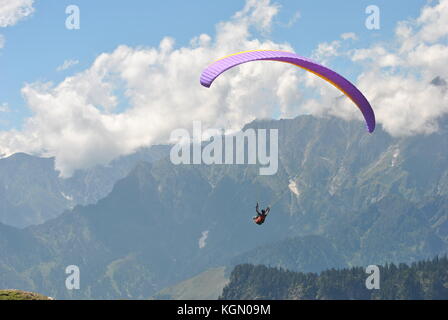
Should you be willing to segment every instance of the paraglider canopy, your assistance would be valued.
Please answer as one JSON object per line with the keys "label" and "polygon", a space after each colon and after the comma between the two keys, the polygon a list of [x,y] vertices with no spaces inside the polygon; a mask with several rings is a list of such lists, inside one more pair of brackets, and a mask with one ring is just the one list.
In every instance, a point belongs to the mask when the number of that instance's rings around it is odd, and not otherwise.
{"label": "paraglider canopy", "polygon": [[376,125],[374,112],[370,104],[363,94],[352,83],[336,72],[318,63],[306,58],[300,56],[294,53],[280,51],[262,50],[257,50],[253,51],[247,51],[234,54],[223,58],[217,61],[205,69],[202,74],[199,82],[204,86],[208,88],[218,76],[229,69],[241,64],[254,61],[275,61],[289,63],[313,73],[334,85],[354,102],[363,114],[368,130],[371,134],[374,130]]}

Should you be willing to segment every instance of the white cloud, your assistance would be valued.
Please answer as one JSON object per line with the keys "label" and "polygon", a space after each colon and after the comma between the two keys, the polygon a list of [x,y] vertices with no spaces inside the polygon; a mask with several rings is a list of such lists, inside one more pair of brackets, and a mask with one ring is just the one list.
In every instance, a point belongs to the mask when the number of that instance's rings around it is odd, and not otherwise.
{"label": "white cloud", "polygon": [[6,27],[15,25],[19,21],[31,15],[34,11],[33,4],[34,0],[0,0],[0,27]]}
{"label": "white cloud", "polygon": [[[297,88],[282,80],[292,75],[288,65],[279,63],[247,64],[222,76],[209,90],[199,85],[199,78],[203,69],[218,58],[238,51],[254,49],[273,49],[293,51],[288,44],[278,44],[268,40],[258,40],[251,35],[251,28],[267,32],[278,9],[276,5],[271,5],[268,0],[247,2],[243,10],[235,14],[230,21],[217,24],[215,37],[203,34],[192,39],[188,47],[175,48],[174,39],[164,38],[158,47],[134,48],[123,45],[111,52],[99,55],[89,69],[74,75],[57,84],[45,83],[27,84],[21,91],[33,115],[24,122],[22,131],[0,131],[0,153],[8,154],[19,151],[37,153],[55,157],[55,164],[62,176],[70,176],[74,170],[108,162],[118,156],[132,153],[138,148],[156,143],[168,142],[171,131],[179,127],[190,128],[193,120],[200,120],[205,127],[225,128],[231,131],[238,130],[245,124],[257,118],[267,118],[273,115],[280,101],[290,102],[292,97],[297,97]],[[117,112],[116,108],[120,102],[128,106],[125,111]],[[124,97],[118,96],[116,89],[124,93]],[[281,79],[276,83],[271,79]]]}
{"label": "white cloud", "polygon": [[294,14],[290,19],[286,25],[286,27],[290,28],[291,27],[301,18],[301,13],[298,11],[294,13]]}
{"label": "white cloud", "polygon": [[10,112],[10,109],[8,103],[4,103],[0,104],[0,112]]}
{"label": "white cloud", "polygon": [[[371,103],[376,115],[377,121],[387,132],[394,136],[401,136],[432,133],[438,129],[438,119],[448,113],[448,91],[445,84],[448,79],[448,54],[446,18],[448,14],[448,0],[443,0],[433,5],[424,7],[417,19],[400,22],[397,26],[394,39],[389,43],[374,44],[370,47],[353,50],[341,50],[342,43],[338,40],[328,43],[320,44],[314,54],[316,58],[322,61],[334,57],[349,56],[353,62],[362,66],[364,70],[357,79],[357,85],[366,96]],[[315,115],[329,114],[348,119],[361,118],[359,112],[348,99],[338,98],[338,90],[322,84],[322,80],[310,76],[306,83],[309,87],[318,88],[321,99],[311,99],[305,102],[302,110]],[[347,39],[352,38],[346,35],[340,37]]]}
{"label": "white cloud", "polygon": [[68,59],[70,60],[65,60],[62,65],[58,66],[56,70],[58,72],[66,70],[72,67],[73,66],[78,64],[79,62],[78,60]]}
{"label": "white cloud", "polygon": [[234,15],[234,19],[247,26],[253,26],[262,31],[270,31],[272,24],[272,20],[277,14],[280,8],[279,5],[270,3],[270,0],[246,0],[245,8]]}
{"label": "white cloud", "polygon": [[448,35],[448,28],[445,20],[448,15],[448,0],[442,0],[432,6],[425,6],[417,19],[399,23],[396,29],[396,39],[390,44],[383,44],[360,50],[355,50],[352,58],[354,62],[368,63],[368,68],[359,78],[359,85],[371,101],[376,113],[377,119],[390,134],[397,136],[432,133],[438,129],[437,120],[442,116],[448,114],[448,97],[446,88],[430,84],[436,77],[442,84],[448,77],[448,46],[446,42]]}
{"label": "white cloud", "polygon": [[317,48],[313,51],[313,58],[325,64],[328,63],[328,60],[334,57],[344,55],[344,47],[343,46],[347,40],[358,40],[357,35],[352,32],[350,33],[344,33],[339,36],[342,40],[336,40],[329,42],[325,42],[318,44]]}
{"label": "white cloud", "polygon": [[434,43],[438,41],[442,38],[446,38],[448,34],[448,24],[446,23],[448,15],[448,2],[444,0],[440,0],[436,5],[432,6],[427,6],[422,10],[421,14],[418,18],[415,23],[419,29],[417,33],[414,37],[415,39],[430,43]]}
{"label": "white cloud", "polygon": [[328,43],[329,42],[324,42],[319,44],[316,50],[314,51],[313,56],[315,59],[321,61],[327,59],[325,58],[329,58],[337,56],[340,54],[338,50],[341,46],[341,41],[337,40],[332,41]]}
{"label": "white cloud", "polygon": [[349,33],[345,33],[341,34],[341,38],[344,40],[357,40],[358,38],[356,34],[352,32],[347,32]]}
{"label": "white cloud", "polygon": [[0,34],[0,49],[4,47],[5,43],[5,40],[4,36]]}

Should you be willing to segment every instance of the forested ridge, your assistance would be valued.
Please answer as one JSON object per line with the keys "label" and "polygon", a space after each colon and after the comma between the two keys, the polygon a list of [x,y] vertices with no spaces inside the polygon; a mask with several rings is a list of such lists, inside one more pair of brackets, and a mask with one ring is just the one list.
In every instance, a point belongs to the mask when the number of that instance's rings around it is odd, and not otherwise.
{"label": "forested ridge", "polygon": [[370,274],[366,273],[366,269],[362,267],[355,267],[338,270],[334,269],[327,270],[320,273],[310,273],[294,272],[279,268],[268,267],[261,265],[242,264],[235,267],[231,274],[229,283],[224,289],[220,300],[240,299],[309,300],[346,299],[369,300],[431,300],[448,299],[448,257],[444,257],[416,262],[410,265],[404,264],[387,264],[379,267],[380,289],[367,289],[366,280]]}

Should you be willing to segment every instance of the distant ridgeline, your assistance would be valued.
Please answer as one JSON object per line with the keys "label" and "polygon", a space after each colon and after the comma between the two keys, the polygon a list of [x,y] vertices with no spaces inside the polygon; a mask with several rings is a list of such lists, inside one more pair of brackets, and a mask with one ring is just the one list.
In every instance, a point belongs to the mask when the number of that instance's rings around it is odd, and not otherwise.
{"label": "distant ridgeline", "polygon": [[371,299],[390,300],[408,300],[424,299],[433,300],[448,299],[448,258],[446,257],[414,263],[410,266],[403,264],[395,265],[390,263],[380,268],[380,289],[367,290],[365,283],[368,275],[362,267],[338,270],[333,269],[325,271],[320,274],[293,272],[282,269],[246,264],[236,266],[231,274],[229,283],[223,290],[220,300],[243,299],[301,300],[354,299],[367,300]]}

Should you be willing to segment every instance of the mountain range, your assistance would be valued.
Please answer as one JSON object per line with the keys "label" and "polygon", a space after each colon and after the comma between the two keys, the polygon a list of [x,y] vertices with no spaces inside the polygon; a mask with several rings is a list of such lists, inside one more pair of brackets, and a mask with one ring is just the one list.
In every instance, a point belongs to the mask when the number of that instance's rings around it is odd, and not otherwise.
{"label": "mountain range", "polygon": [[[75,189],[45,189],[49,198],[61,192],[77,199],[78,204],[70,208],[63,200],[57,210],[52,211],[40,205],[43,223],[37,225],[39,214],[32,210],[34,224],[21,229],[7,224],[0,224],[0,287],[36,291],[58,299],[83,298],[129,298],[144,299],[210,269],[246,263],[263,264],[305,272],[319,272],[325,269],[388,263],[411,262],[446,253],[448,248],[448,126],[443,123],[435,134],[393,138],[379,127],[374,134],[366,133],[360,122],[300,115],[296,119],[255,121],[243,128],[279,129],[279,170],[275,176],[259,176],[257,165],[175,165],[164,155],[148,161],[147,157],[121,168],[130,168],[129,172],[111,167],[100,169],[116,171],[107,184],[101,178],[88,180],[86,172]],[[76,264],[81,270],[81,290],[67,290],[65,286],[65,267]],[[263,206],[272,205],[271,213],[263,227],[252,223],[256,201]],[[0,217],[14,217],[21,211],[20,225],[31,224],[25,217],[28,213],[6,206],[1,208]],[[10,161],[12,166],[28,156],[21,154],[0,161]],[[51,160],[31,159],[32,166],[42,162],[52,171]],[[29,190],[15,195],[23,203]],[[90,197],[89,187],[101,191]],[[102,180],[100,188],[89,182]],[[57,206],[48,201],[53,210]]]}
{"label": "mountain range", "polygon": [[142,149],[131,155],[118,158],[107,165],[98,165],[89,169],[76,171],[72,177],[62,179],[55,167],[54,158],[44,158],[21,153],[17,153],[0,160],[0,223],[22,228],[32,225],[40,224],[59,215],[66,210],[71,209],[77,205],[85,205],[93,203],[106,196],[112,189],[114,183],[126,176],[138,162],[143,161],[153,162],[167,155],[169,151],[169,146],[155,146]]}

